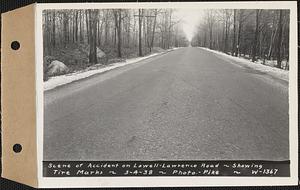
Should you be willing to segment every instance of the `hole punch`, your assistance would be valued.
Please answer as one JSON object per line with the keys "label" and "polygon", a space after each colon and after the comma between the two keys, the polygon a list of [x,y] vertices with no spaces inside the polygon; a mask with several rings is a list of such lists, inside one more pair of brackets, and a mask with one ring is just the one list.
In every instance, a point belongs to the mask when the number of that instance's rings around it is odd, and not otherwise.
{"label": "hole punch", "polygon": [[22,150],[22,145],[18,144],[14,144],[13,149],[14,152],[16,153],[20,153]]}
{"label": "hole punch", "polygon": [[13,41],[11,44],[11,48],[14,50],[18,50],[20,47],[20,43],[17,41]]}

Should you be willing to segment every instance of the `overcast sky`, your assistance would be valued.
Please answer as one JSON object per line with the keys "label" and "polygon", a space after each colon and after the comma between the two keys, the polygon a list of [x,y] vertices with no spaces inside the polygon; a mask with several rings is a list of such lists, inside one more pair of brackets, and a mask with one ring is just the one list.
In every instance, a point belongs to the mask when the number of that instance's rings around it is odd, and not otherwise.
{"label": "overcast sky", "polygon": [[176,9],[175,13],[174,11],[174,16],[178,18],[181,18],[182,20],[183,31],[184,31],[189,41],[191,41],[191,40],[196,29],[196,27],[199,23],[203,14],[203,10],[191,9]]}

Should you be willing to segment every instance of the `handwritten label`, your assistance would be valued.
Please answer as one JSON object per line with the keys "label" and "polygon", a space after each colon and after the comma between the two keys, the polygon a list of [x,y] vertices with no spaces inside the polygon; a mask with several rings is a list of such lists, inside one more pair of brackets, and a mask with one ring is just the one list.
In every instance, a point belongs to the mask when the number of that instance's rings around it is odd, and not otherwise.
{"label": "handwritten label", "polygon": [[43,177],[85,177],[118,176],[247,176],[282,177],[290,177],[290,161],[68,161],[43,161]]}

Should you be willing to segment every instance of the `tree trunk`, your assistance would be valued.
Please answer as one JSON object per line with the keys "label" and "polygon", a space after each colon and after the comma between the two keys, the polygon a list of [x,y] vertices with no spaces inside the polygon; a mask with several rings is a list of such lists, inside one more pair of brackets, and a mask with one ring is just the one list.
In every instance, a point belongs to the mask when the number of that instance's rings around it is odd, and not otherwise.
{"label": "tree trunk", "polygon": [[277,31],[278,27],[276,27],[275,20],[276,17],[275,16],[274,14],[273,19],[272,32],[271,36],[269,49],[268,54],[267,60],[268,59],[270,60],[273,53],[273,49],[275,38],[277,34]]}
{"label": "tree trunk", "polygon": [[282,25],[283,10],[280,10],[279,13],[278,29],[278,33],[277,48],[277,68],[281,68],[281,63],[282,59],[281,52],[282,34],[282,30],[283,26],[282,28],[283,23]]}
{"label": "tree trunk", "polygon": [[207,29],[206,31],[205,29],[204,34],[203,47],[207,47]]}
{"label": "tree trunk", "polygon": [[146,22],[144,10],[142,10],[143,14],[142,15],[142,21],[143,25],[142,23],[143,37],[144,43],[143,43],[145,47],[147,44],[147,31],[145,30],[147,30],[146,26]]}
{"label": "tree trunk", "polygon": [[97,29],[97,23],[96,19],[98,14],[98,10],[88,10],[89,20],[90,21],[89,23],[90,29],[89,27],[90,37],[90,41],[89,45],[90,49],[89,58],[89,62],[92,64],[97,64],[97,49],[96,45],[97,41],[97,33],[96,35]]}
{"label": "tree trunk", "polygon": [[76,10],[75,19],[75,41],[78,42],[78,10]]}
{"label": "tree trunk", "polygon": [[171,43],[171,36],[172,22],[171,24],[172,18],[172,9],[170,9],[169,16],[169,20],[168,35],[168,50],[172,44]]}
{"label": "tree trunk", "polygon": [[[73,16],[73,19],[72,19],[72,42],[74,43],[75,42],[75,17]],[[74,15],[74,14],[73,14]]]}
{"label": "tree trunk", "polygon": [[55,37],[56,30],[55,25],[55,16],[56,18],[55,10],[53,10],[52,21],[52,47],[55,48],[56,44],[56,37],[55,39],[56,35]]}
{"label": "tree trunk", "polygon": [[150,53],[151,51],[151,33],[153,32],[150,32],[152,25],[152,21],[150,21],[149,16],[149,14],[146,18],[147,22],[147,36],[146,34],[147,38],[147,46],[149,50]]}
{"label": "tree trunk", "polygon": [[234,17],[233,24],[233,36],[232,51],[232,55],[237,56],[236,51],[236,11],[237,11],[235,8],[233,14],[234,14],[233,17]]}
{"label": "tree trunk", "polygon": [[114,33],[114,47],[116,47],[117,41],[117,37],[118,23],[118,16],[116,10],[114,13],[114,20],[115,24]]}
{"label": "tree trunk", "polygon": [[213,32],[212,29],[212,25],[210,28],[210,35],[209,33],[210,39],[210,46],[209,44],[211,50],[212,48],[212,36]]}
{"label": "tree trunk", "polygon": [[142,18],[141,9],[139,9],[139,17],[138,15],[139,21],[139,41],[138,39],[139,43],[139,56],[143,56],[142,49]]}
{"label": "tree trunk", "polygon": [[99,35],[100,31],[100,22],[98,18],[96,24],[97,31],[96,29],[97,43],[96,41],[97,46],[100,46],[100,42],[99,44],[100,40],[99,42],[100,33]]}
{"label": "tree trunk", "polygon": [[64,40],[64,47],[68,46],[67,45],[68,39],[68,19],[67,14],[65,11],[63,14],[63,21],[64,19],[63,26]]}
{"label": "tree trunk", "polygon": [[238,56],[240,55],[241,41],[241,34],[243,26],[243,22],[242,18],[243,19],[244,12],[245,11],[241,10],[239,12],[239,22],[238,26],[239,24],[238,33],[237,42],[236,55]]}
{"label": "tree trunk", "polygon": [[130,47],[131,45],[131,35],[130,37],[131,31],[131,27],[130,29],[131,23],[131,19],[129,16],[127,26],[127,46]]}
{"label": "tree trunk", "polygon": [[89,30],[90,28],[89,23],[89,19],[88,10],[85,11],[86,16],[85,14],[86,18],[86,22],[87,36],[87,42],[90,43],[90,34],[89,36],[90,32]]}
{"label": "tree trunk", "polygon": [[108,27],[109,29],[108,20],[108,16],[107,15],[109,14],[106,14],[105,19],[105,31],[104,44],[106,45],[108,41]]}
{"label": "tree trunk", "polygon": [[[99,27],[98,25],[98,44],[101,48],[103,44],[102,39],[103,24],[105,22],[102,21],[100,25]],[[100,22],[100,20],[97,21]]]}
{"label": "tree trunk", "polygon": [[223,52],[227,54],[228,50],[228,22],[226,17],[225,26],[225,35],[224,48]]}
{"label": "tree trunk", "polygon": [[121,48],[122,46],[122,37],[121,33],[122,27],[122,14],[121,10],[118,10],[118,29],[117,27],[118,31],[117,30],[118,34],[118,57],[121,58],[122,56]]}
{"label": "tree trunk", "polygon": [[253,44],[252,49],[252,60],[253,62],[256,61],[257,44],[259,33],[259,20],[260,10],[258,10],[260,9],[256,10],[256,23],[255,32]]}
{"label": "tree trunk", "polygon": [[82,20],[82,13],[80,9],[79,15],[80,13],[79,20],[79,34],[80,32],[79,37],[80,35],[79,39],[80,37],[80,42],[84,41],[83,40],[83,35]]}
{"label": "tree trunk", "polygon": [[221,49],[220,50],[224,52],[225,46],[225,31],[226,25],[224,21],[222,24],[222,38]]}
{"label": "tree trunk", "polygon": [[50,39],[48,31],[47,33],[49,26],[49,15],[48,11],[46,11],[45,16],[45,21],[44,19],[45,24],[44,37],[45,41],[44,50],[46,55],[49,54],[50,54]]}

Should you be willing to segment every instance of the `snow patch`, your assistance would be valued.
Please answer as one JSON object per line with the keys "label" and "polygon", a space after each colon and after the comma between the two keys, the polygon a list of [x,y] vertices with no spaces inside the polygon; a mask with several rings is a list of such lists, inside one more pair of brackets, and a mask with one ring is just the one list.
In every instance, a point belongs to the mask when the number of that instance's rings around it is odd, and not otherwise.
{"label": "snow patch", "polygon": [[238,64],[243,65],[262,72],[266,73],[270,75],[288,82],[289,78],[289,71],[287,70],[280,69],[278,68],[265,65],[261,64],[261,62],[251,62],[251,61],[241,57],[237,57],[226,54],[225,53],[214,50],[209,49],[209,48],[200,47],[198,48],[203,49],[214,53],[222,56],[230,60],[236,62],[232,64]]}
{"label": "snow patch", "polygon": [[100,68],[97,68],[97,66],[93,66],[90,68],[85,69],[84,71],[80,71],[73,73],[57,76],[52,77],[48,80],[44,82],[44,91],[50,90],[59,86],[61,86],[72,82],[75,81],[89,77],[93,75],[101,73],[117,68],[127,65],[135,63],[164,53],[167,52],[175,50],[180,48],[173,48],[163,52],[151,54],[147,56],[128,59],[122,62],[113,63],[108,66]]}

